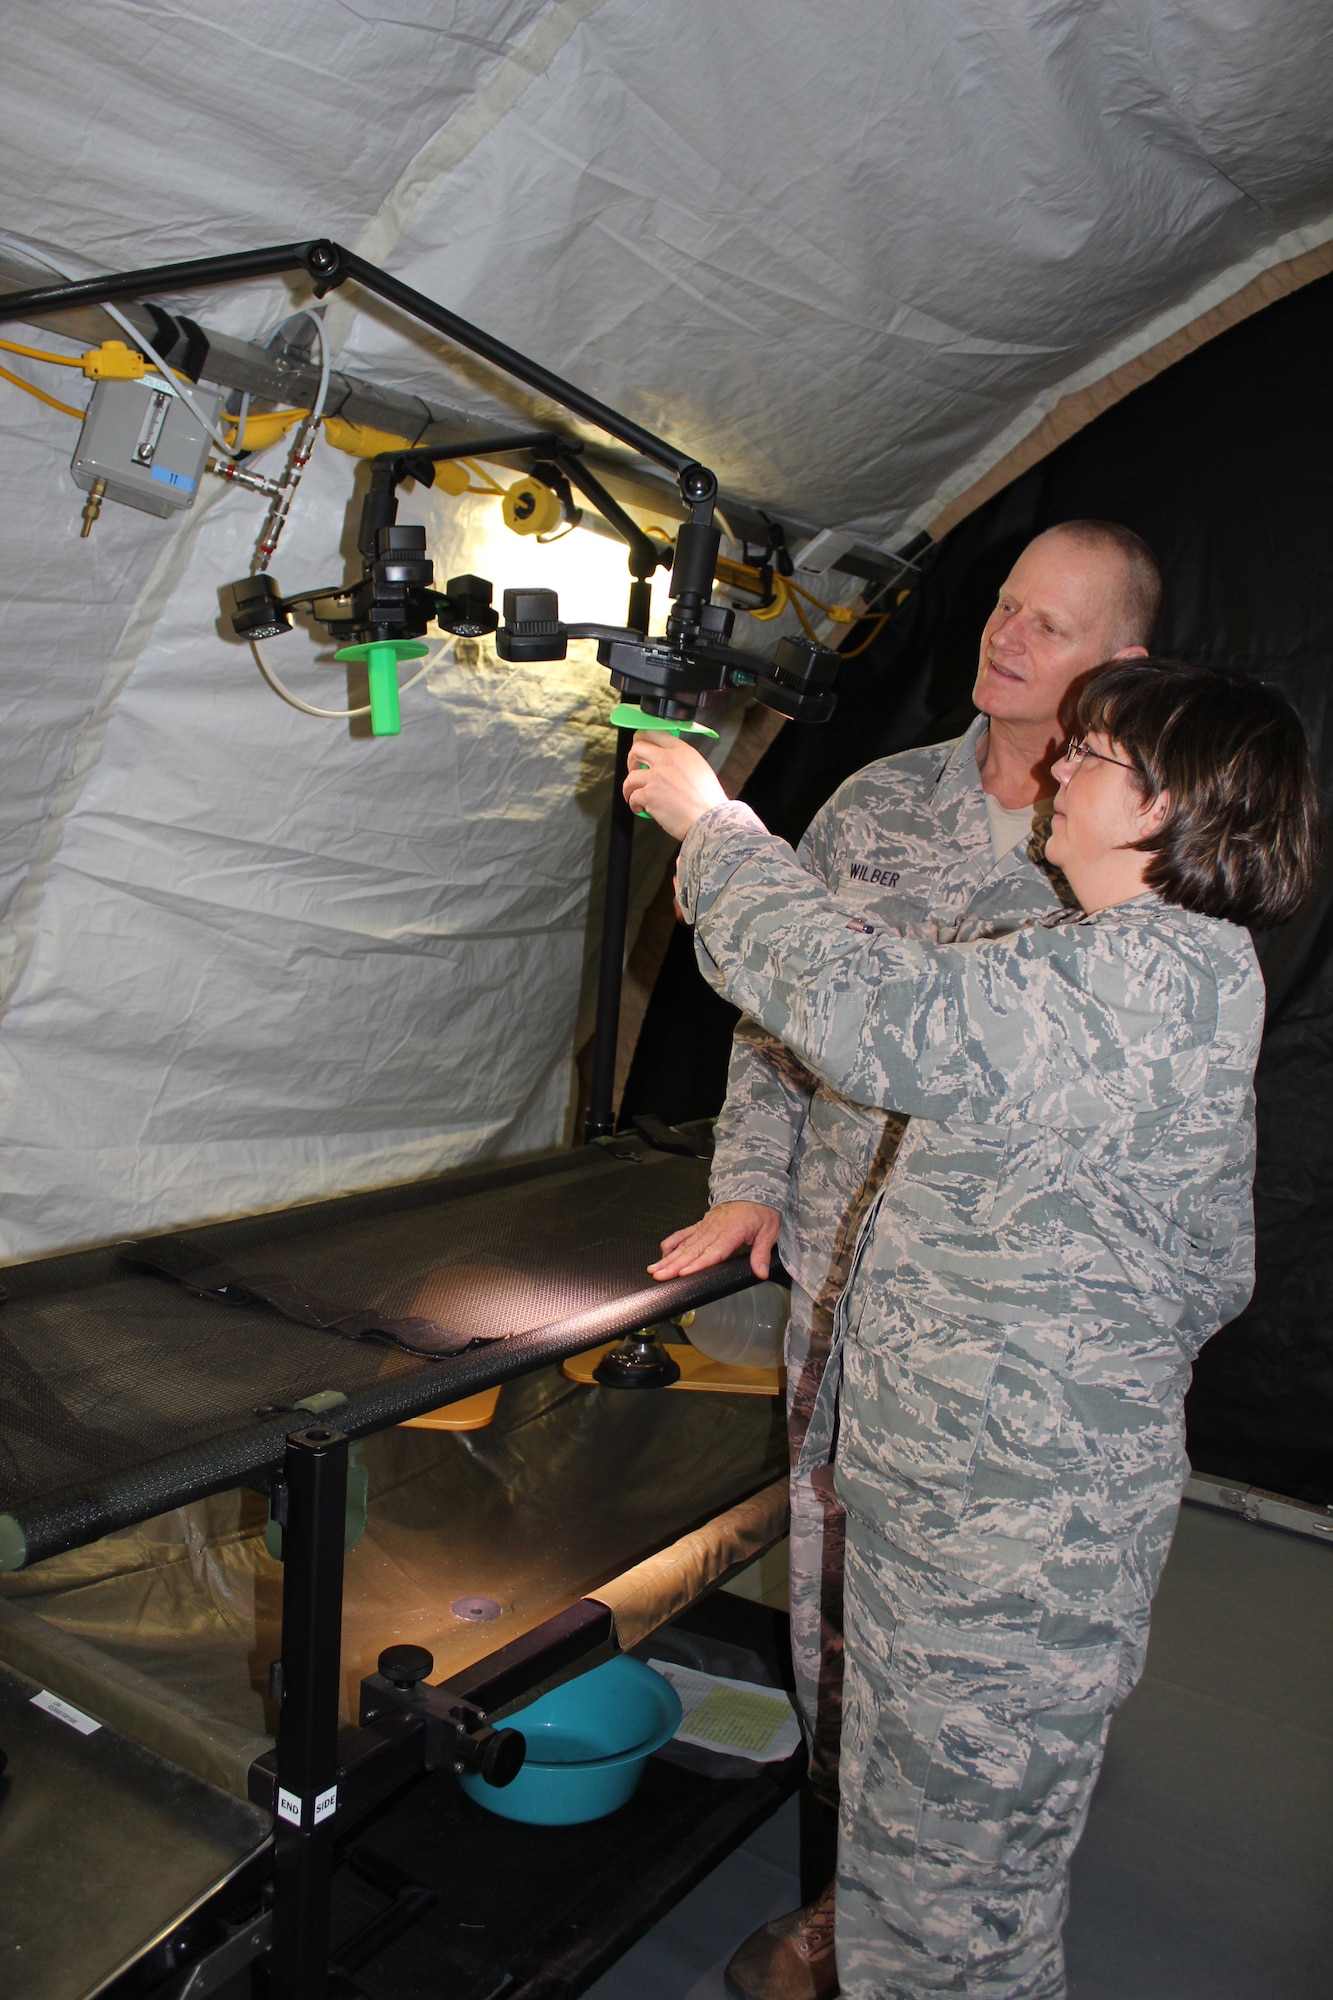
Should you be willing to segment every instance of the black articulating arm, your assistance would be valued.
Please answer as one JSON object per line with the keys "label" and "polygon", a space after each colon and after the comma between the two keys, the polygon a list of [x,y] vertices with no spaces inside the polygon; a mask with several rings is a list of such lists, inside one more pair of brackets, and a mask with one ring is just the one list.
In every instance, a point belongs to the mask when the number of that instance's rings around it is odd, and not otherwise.
{"label": "black articulating arm", "polygon": [[328,238],[213,257],[188,260],[0,296],[0,322],[161,292],[176,293],[300,271],[309,276],[319,297],[351,279],[456,344],[476,354],[677,476],[683,498],[692,506],[713,503],[718,487],[714,475],[680,450],[558,375]]}

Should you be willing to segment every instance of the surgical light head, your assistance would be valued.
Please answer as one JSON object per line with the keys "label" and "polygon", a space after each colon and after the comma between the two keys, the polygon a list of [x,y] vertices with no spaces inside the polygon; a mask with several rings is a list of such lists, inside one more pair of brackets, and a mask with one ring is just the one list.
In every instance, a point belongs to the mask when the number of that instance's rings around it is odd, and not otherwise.
{"label": "surgical light head", "polygon": [[[621,700],[613,718],[619,727],[675,726],[709,734],[698,712],[728,707],[734,690],[751,690],[763,704],[792,719],[823,722],[834,710],[838,655],[808,639],[784,639],[768,660],[733,645],[734,612],[710,600],[721,540],[713,519],[717,483],[707,468],[687,464],[678,482],[691,516],[678,529],[672,560],[671,610],[662,635],[648,635],[649,579],[666,556],[585,465],[577,445],[544,433],[427,450],[411,448],[374,458],[357,536],[364,568],[358,581],[283,598],[266,574],[241,579],[224,593],[233,628],[242,639],[269,638],[290,628],[290,611],[300,605],[339,642],[339,659],[364,661],[369,679],[373,733],[398,732],[397,664],[424,652],[420,641],[431,625],[459,637],[496,633],[496,651],[507,663],[532,664],[565,659],[570,639],[593,640]],[[472,575],[452,579],[443,593],[436,588],[424,528],[397,522],[398,487],[407,479],[433,484],[440,465],[460,458],[522,452],[534,470],[505,494],[505,514],[529,529],[555,518],[546,501],[555,500],[566,522],[577,519],[576,489],[626,542],[633,583],[627,625],[564,624],[555,591],[543,588],[505,590],[502,624],[493,607],[491,582]]]}
{"label": "surgical light head", "polygon": [[532,662],[564,659],[570,639],[595,639],[599,658],[629,710],[618,709],[615,719],[627,726],[652,726],[655,721],[692,721],[698,710],[727,707],[733,689],[750,689],[761,703],[794,720],[825,721],[833,713],[839,655],[805,638],[784,638],[768,660],[730,645],[734,614],[724,606],[701,605],[690,628],[655,639],[625,628],[560,622],[557,593],[548,589],[504,591],[504,617],[496,636],[496,652],[507,662]]}

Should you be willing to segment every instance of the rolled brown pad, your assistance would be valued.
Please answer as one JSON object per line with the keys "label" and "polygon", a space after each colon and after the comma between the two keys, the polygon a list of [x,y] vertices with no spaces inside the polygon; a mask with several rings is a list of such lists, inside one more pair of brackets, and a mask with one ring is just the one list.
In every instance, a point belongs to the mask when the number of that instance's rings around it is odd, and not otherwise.
{"label": "rolled brown pad", "polygon": [[700,1528],[588,1594],[613,1612],[621,1649],[626,1652],[717,1585],[755,1559],[787,1533],[789,1522],[788,1481],[784,1477],[707,1522]]}

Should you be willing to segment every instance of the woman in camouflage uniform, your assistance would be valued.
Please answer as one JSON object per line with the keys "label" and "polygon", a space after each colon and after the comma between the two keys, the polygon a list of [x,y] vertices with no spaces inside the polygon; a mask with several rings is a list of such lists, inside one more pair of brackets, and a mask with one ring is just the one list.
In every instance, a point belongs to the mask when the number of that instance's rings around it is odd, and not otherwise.
{"label": "woman in camouflage uniform", "polygon": [[836,1350],[807,1437],[807,1462],[830,1451],[839,1374],[843,1377],[836,1485],[848,1516],[847,1684],[836,1928],[839,1977],[848,2000],[913,2000],[944,1993],[996,2000],[1061,2000],[1068,1871],[1114,1712],[1142,1671],[1151,1598],[1168,1549],[1184,1480],[1183,1399],[1198,1346],[1247,1302],[1252,1283],[1253,1072],[1262,1028],[1263,982],[1245,926],[1289,918],[1307,887],[1317,844],[1317,802],[1304,733],[1284,698],[1255,682],[1169,662],[1137,660],[1100,669],[1081,696],[1076,737],[1062,761],[1049,850],[1083,905],[1001,938],[940,947],[882,931],[830,897],[744,807],[726,802],[706,764],[670,739],[642,735],[626,797],[683,837],[677,887],[706,977],[847,1097],[912,1118],[892,1174],[864,1223],[835,1327]]}

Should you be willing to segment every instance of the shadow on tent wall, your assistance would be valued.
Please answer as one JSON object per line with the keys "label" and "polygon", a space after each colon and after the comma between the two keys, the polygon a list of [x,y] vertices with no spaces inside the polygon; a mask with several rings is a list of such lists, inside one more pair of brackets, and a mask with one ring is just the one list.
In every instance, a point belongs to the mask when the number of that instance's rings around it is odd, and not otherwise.
{"label": "shadow on tent wall", "polygon": [[[873,758],[956,734],[967,723],[979,632],[1013,558],[1032,535],[1064,519],[1099,516],[1129,524],[1159,553],[1167,590],[1154,648],[1168,655],[1253,671],[1283,688],[1301,712],[1313,742],[1327,808],[1333,798],[1333,563],[1333,486],[1327,445],[1333,434],[1333,276],[1281,300],[1217,338],[1127,397],[969,516],[944,539],[927,577],[880,640],[846,671],[836,718],[824,729],[785,728],[741,794],[773,830],[794,841],[839,781]],[[1187,1407],[1194,1466],[1324,1505],[1333,1494],[1333,1198],[1333,853],[1305,913],[1291,925],[1258,940],[1268,986],[1268,1025],[1259,1069],[1258,1282],[1251,1307],[1203,1350]],[[707,988],[694,967],[690,935],[678,925],[652,996],[625,1091],[621,1116],[652,1109],[673,1122],[714,1113],[723,1099],[733,1011]]]}

